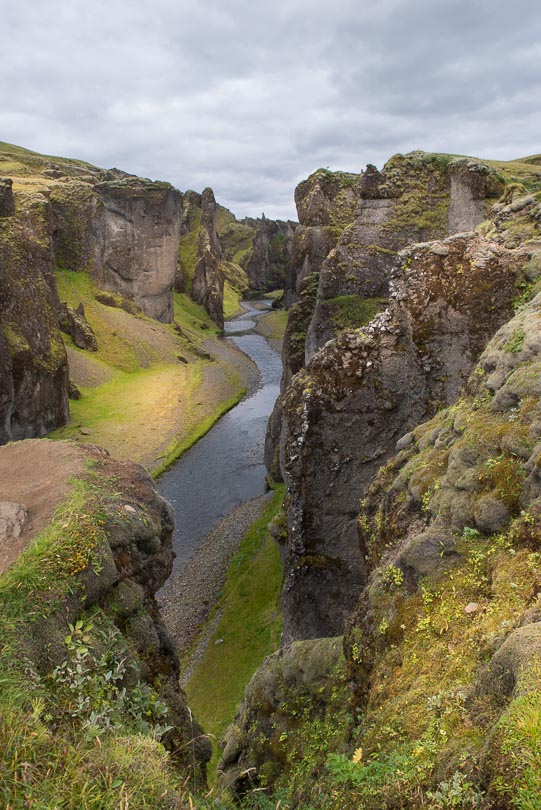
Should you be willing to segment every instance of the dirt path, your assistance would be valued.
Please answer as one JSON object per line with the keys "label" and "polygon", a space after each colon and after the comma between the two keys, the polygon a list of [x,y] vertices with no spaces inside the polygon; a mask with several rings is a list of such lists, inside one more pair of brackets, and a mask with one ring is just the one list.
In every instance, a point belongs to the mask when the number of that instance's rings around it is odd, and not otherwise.
{"label": "dirt path", "polygon": [[10,502],[20,504],[27,508],[27,515],[19,537],[7,528],[4,539],[0,539],[0,574],[18,557],[23,549],[41,532],[50,521],[58,505],[65,499],[70,487],[70,480],[82,470],[84,454],[77,446],[65,443],[52,442],[42,439],[31,439],[3,446],[0,450],[0,502]]}

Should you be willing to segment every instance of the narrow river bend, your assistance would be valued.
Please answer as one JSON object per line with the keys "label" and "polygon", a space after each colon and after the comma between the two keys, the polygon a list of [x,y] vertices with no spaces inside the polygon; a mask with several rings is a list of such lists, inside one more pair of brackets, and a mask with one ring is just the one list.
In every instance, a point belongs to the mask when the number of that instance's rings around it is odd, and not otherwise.
{"label": "narrow river bend", "polygon": [[264,441],[267,421],[279,392],[281,369],[280,358],[263,336],[248,331],[256,325],[254,319],[263,313],[245,302],[243,306],[247,311],[237,319],[226,322],[225,329],[229,339],[256,363],[261,376],[259,389],[226,414],[168,471],[161,478],[158,484],[159,493],[170,502],[175,510],[176,522],[173,545],[176,556],[173,572],[179,572],[200,542],[205,538],[220,519],[241,503],[264,493],[266,471],[263,461]]}

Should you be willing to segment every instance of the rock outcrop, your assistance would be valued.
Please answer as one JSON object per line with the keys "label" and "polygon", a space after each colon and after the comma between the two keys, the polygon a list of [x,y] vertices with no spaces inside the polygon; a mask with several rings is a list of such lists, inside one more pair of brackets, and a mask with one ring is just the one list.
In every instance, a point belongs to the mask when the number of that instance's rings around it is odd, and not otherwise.
{"label": "rock outcrop", "polygon": [[[466,226],[470,232],[485,216],[504,185],[503,178],[478,161],[414,153],[392,158],[380,173],[372,166],[343,187],[327,173],[319,172],[299,187],[297,195],[300,223],[294,239],[300,238],[303,228],[316,229],[318,237],[337,216],[343,227],[326,259],[308,252],[304,263],[317,269],[306,276],[305,267],[292,271],[291,278],[301,278],[300,301],[292,306],[283,350],[284,372],[280,398],[268,426],[265,461],[272,475],[287,481],[288,542],[283,551],[286,569],[284,589],[284,642],[339,633],[365,578],[364,565],[358,552],[355,531],[357,508],[378,468],[391,453],[399,436],[439,407],[452,402],[488,339],[510,314],[512,302],[526,281],[520,270],[530,259],[528,248],[511,250],[508,237],[484,240],[471,233],[417,246]],[[343,225],[349,215],[354,224]]]}
{"label": "rock outcrop", "polygon": [[221,260],[221,250],[216,231],[216,202],[212,189],[208,188],[203,191],[201,203],[201,218],[197,246],[196,263],[192,283],[192,297],[198,303],[203,305],[214,322],[222,329],[224,325],[223,306],[223,297],[224,277],[220,266]]}
{"label": "rock outcrop", "polygon": [[12,188],[12,180],[9,178],[0,178],[0,218],[12,216],[15,214],[15,206]]}
{"label": "rock outcrop", "polygon": [[56,184],[50,194],[55,218],[54,239],[55,260],[59,266],[74,270],[88,270],[100,288],[115,292],[135,302],[145,314],[157,320],[170,323],[173,318],[172,290],[175,277],[181,221],[181,193],[166,183],[159,183],[128,176],[118,172],[118,177],[90,184],[74,180]]}
{"label": "rock outcrop", "polygon": [[397,265],[397,253],[408,245],[437,239],[462,231],[472,230],[485,219],[489,203],[499,196],[503,189],[503,181],[485,165],[472,161],[463,160],[451,161],[432,155],[413,153],[405,156],[397,155],[387,162],[380,173],[370,165],[360,177],[358,187],[360,196],[352,224],[344,230],[335,248],[323,263],[315,308],[306,339],[306,356],[307,360],[342,328],[360,326],[375,316],[388,294],[390,275]]}
{"label": "rock outcrop", "polygon": [[245,264],[245,269],[251,288],[255,290],[266,291],[284,288],[287,272],[291,263],[293,238],[296,223],[288,221],[270,220],[263,215],[261,219],[244,219],[243,223],[255,229],[251,247],[251,254]]}
{"label": "rock outcrop", "polygon": [[[268,454],[275,465],[279,459],[286,482],[285,512],[275,525],[285,564],[283,657],[345,627],[346,682],[353,692],[344,718],[334,700],[345,680],[335,674],[319,688],[327,697],[314,713],[317,700],[298,700],[298,683],[278,671],[279,657],[269,659],[251,681],[235,722],[226,735],[222,766],[234,792],[267,791],[269,801],[295,807],[365,808],[475,806],[493,810],[525,805],[541,789],[537,755],[541,660],[539,549],[541,545],[540,407],[541,197],[538,172],[520,185],[510,165],[506,183],[476,161],[442,160],[441,204],[421,208],[449,236],[409,245],[371,266],[370,250],[353,247],[348,227],[318,272],[304,279],[300,301],[290,310],[289,382],[282,396],[285,432],[270,421]],[[380,280],[386,274],[388,289],[382,311],[362,326],[362,317],[350,307],[352,322],[329,324],[328,301],[343,295],[367,302],[367,286]],[[310,309],[319,309],[327,340],[302,356]],[[378,215],[404,203],[411,216],[412,198],[382,196],[375,170],[370,170]],[[412,239],[427,238],[418,230],[420,219],[411,217]],[[357,218],[350,230],[373,227]],[[344,266],[331,272],[336,255],[342,256]],[[504,190],[497,203],[490,204],[491,194]],[[406,216],[399,225],[408,241]],[[320,739],[317,751],[308,747],[311,739]]]}
{"label": "rock outcrop", "polygon": [[62,331],[70,335],[76,346],[82,349],[92,351],[98,351],[98,346],[97,339],[93,330],[86,318],[83,304],[81,301],[76,309],[70,307],[65,304],[61,304],[59,311],[59,324]]}
{"label": "rock outcrop", "polygon": [[[44,682],[61,689],[53,673],[70,666],[71,656],[77,656],[78,628],[84,627],[84,648],[91,651],[91,659],[86,655],[78,659],[81,670],[81,683],[92,676],[96,684],[102,679],[102,700],[110,689],[109,710],[117,712],[115,719],[129,727],[130,700],[142,735],[147,722],[150,743],[153,722],[164,726],[158,736],[182,771],[204,783],[205,767],[210,755],[210,745],[188,708],[185,696],[178,683],[179,661],[174,645],[161,620],[154,596],[171,572],[173,557],[171,542],[174,518],[171,506],[158,495],[154,482],[143,468],[130,462],[115,462],[100,448],[87,446],[76,448],[83,460],[91,463],[91,472],[83,472],[82,479],[90,489],[79,519],[92,534],[79,531],[76,513],[64,512],[65,543],[72,548],[68,559],[64,547],[52,550],[53,563],[46,558],[42,579],[32,593],[28,619],[21,623],[18,635],[19,649],[32,673],[36,690]],[[100,732],[99,700],[86,709],[84,703],[72,712],[74,728],[85,719],[87,711],[95,711],[92,721]],[[35,486],[48,487],[47,470],[37,466],[35,472]],[[105,656],[110,656],[117,669],[108,673],[99,668]],[[56,602],[49,604],[41,591],[49,586],[56,589]],[[47,542],[54,543],[58,526],[54,520]],[[42,604],[41,610],[32,616],[36,603]],[[33,453],[34,443],[28,442],[28,453]],[[93,674],[88,670],[89,659],[95,670]],[[71,687],[76,692],[80,687],[74,682]],[[54,444],[61,452],[64,443]],[[66,588],[66,577],[73,578]],[[72,532],[81,533],[75,540]],[[48,584],[47,575],[55,580]]]}
{"label": "rock outcrop", "polygon": [[392,277],[389,307],[365,328],[345,332],[312,359],[307,368],[293,379],[285,398],[284,409],[287,427],[283,468],[288,488],[288,545],[284,551],[286,572],[284,587],[284,637],[286,642],[298,638],[311,638],[339,632],[365,581],[364,561],[356,543],[356,519],[359,501],[364,497],[372,479],[401,436],[441,406],[453,402],[488,339],[512,311],[512,304],[524,279],[520,270],[531,258],[527,250],[510,251],[495,246],[474,235],[459,235],[402,253],[402,266]]}
{"label": "rock outcrop", "polygon": [[0,219],[0,385],[0,443],[12,440],[43,435],[68,421],[68,369],[66,353],[57,321],[59,303],[53,271],[53,256],[51,236],[51,207],[46,195],[32,193],[18,196],[17,214]]}
{"label": "rock outcrop", "polygon": [[173,319],[172,289],[176,270],[181,220],[181,194],[169,185],[134,177],[118,170],[105,171],[76,161],[58,159],[58,164],[38,154],[18,149],[11,156],[8,145],[3,146],[1,160],[12,157],[10,165],[16,165],[13,177],[0,180],[0,260],[2,268],[0,284],[0,442],[43,435],[68,421],[68,373],[66,355],[57,320],[80,348],[97,350],[96,338],[83,312],[60,306],[53,269],[58,267],[90,274],[97,286],[118,293],[152,318],[167,322]]}
{"label": "rock outcrop", "polygon": [[222,741],[223,753],[219,766],[222,782],[238,800],[252,789],[259,786],[263,775],[266,784],[274,783],[284,771],[292,748],[309,750],[311,741],[294,739],[300,718],[314,722],[331,719],[344,695],[344,689],[340,687],[344,663],[341,638],[321,638],[314,641],[297,642],[268,657],[246,687],[244,698],[238,709],[235,720]]}

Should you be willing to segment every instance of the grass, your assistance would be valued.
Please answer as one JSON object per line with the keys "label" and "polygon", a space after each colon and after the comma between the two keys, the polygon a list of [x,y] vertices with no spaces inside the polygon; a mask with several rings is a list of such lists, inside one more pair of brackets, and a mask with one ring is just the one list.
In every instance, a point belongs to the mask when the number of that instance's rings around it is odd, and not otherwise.
{"label": "grass", "polygon": [[225,319],[230,318],[243,310],[240,306],[241,294],[226,281],[224,285],[224,299],[223,306]]}
{"label": "grass", "polygon": [[[249,529],[230,565],[224,590],[214,612],[220,618],[201,661],[194,671],[186,688],[189,704],[203,727],[217,742],[233,719],[246,685],[264,658],[280,645],[281,619],[277,605],[281,587],[282,569],[278,547],[268,532],[268,524],[280,508],[284,491],[283,486],[277,486],[271,501],[266,505],[262,515]],[[210,768],[211,777],[220,755],[216,744]],[[215,644],[217,639],[223,639],[223,643]]]}
{"label": "grass", "polygon": [[259,321],[258,326],[268,339],[282,340],[284,337],[288,319],[288,312],[285,310],[273,310],[264,315]]}
{"label": "grass", "polygon": [[[118,666],[127,670],[122,635],[100,608],[94,609],[91,619],[83,613],[76,627],[85,626],[87,633],[79,645],[79,656],[73,654],[76,631],[65,638],[68,627],[64,609],[78,599],[82,608],[86,593],[77,590],[75,575],[86,567],[106,539],[104,524],[109,504],[115,500],[114,481],[97,473],[90,464],[85,474],[73,482],[73,488],[47,528],[0,579],[0,805],[7,810],[117,810],[121,807],[139,810],[192,805],[180,771],[175,769],[165,748],[141,726],[142,721],[126,712],[125,693],[111,681],[107,656],[119,648]],[[49,632],[59,634],[64,643],[65,666],[44,673],[35,666],[33,652],[46,653]],[[107,710],[111,725],[102,728],[83,722],[98,705]],[[69,684],[62,679],[67,673]]]}
{"label": "grass", "polygon": [[155,478],[159,477],[165,471],[200,439],[204,436],[217,421],[237,404],[246,393],[246,389],[240,389],[232,398],[218,405],[212,413],[196,425],[190,433],[180,440],[176,440],[168,446],[160,460],[152,468],[152,473]]}
{"label": "grass", "polygon": [[89,470],[87,478],[74,480],[71,494],[57,510],[50,524],[19,557],[17,561],[0,578],[0,594],[2,637],[4,643],[8,634],[7,620],[13,623],[21,620],[30,621],[48,614],[56,603],[73,585],[73,577],[85,568],[90,561],[93,550],[104,541],[104,514],[99,495],[101,489]]}
{"label": "grass", "polygon": [[[86,316],[97,336],[98,352],[92,353],[77,349],[69,337],[64,338],[69,351],[70,373],[83,397],[70,403],[71,419],[68,425],[53,432],[50,437],[57,439],[79,439],[88,435],[90,441],[103,446],[119,458],[139,461],[160,474],[209,429],[215,421],[238,402],[245,392],[237,377],[230,372],[224,361],[217,359],[212,363],[212,377],[208,377],[209,361],[202,352],[212,351],[213,341],[217,340],[217,329],[204,310],[184,294],[174,294],[175,322],[181,329],[180,335],[172,325],[158,323],[141,314],[132,314],[119,307],[106,306],[95,299],[96,290],[88,275],[59,269],[56,273],[60,299],[75,307],[83,301]],[[201,394],[206,379],[217,380],[216,395],[212,383],[210,393]],[[179,356],[186,358],[188,363],[179,362]]]}

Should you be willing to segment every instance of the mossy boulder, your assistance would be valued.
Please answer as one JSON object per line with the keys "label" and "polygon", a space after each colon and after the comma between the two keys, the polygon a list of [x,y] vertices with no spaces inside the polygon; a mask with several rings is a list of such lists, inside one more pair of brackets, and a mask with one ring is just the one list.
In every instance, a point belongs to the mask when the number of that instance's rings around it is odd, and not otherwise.
{"label": "mossy boulder", "polygon": [[252,678],[247,687],[233,724],[228,729],[222,742],[223,753],[219,768],[223,785],[238,799],[260,786],[262,779],[268,788],[279,778],[287,778],[287,769],[296,760],[302,760],[303,738],[306,752],[310,747],[310,723],[324,720],[328,711],[331,723],[333,698],[337,701],[343,696],[344,688],[339,685],[343,669],[342,638],[322,638],[293,644],[268,657]]}

